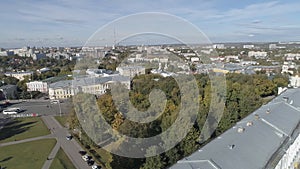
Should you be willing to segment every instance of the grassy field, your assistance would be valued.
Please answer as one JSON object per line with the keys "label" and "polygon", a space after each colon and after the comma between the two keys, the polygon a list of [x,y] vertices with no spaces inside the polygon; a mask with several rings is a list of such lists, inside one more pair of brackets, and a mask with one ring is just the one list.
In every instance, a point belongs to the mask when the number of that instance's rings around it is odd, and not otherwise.
{"label": "grassy field", "polygon": [[16,118],[7,124],[5,126],[0,132],[0,143],[9,142],[17,140],[21,140],[45,135],[50,134],[50,132],[40,117],[29,117],[27,118]]}
{"label": "grassy field", "polygon": [[51,165],[50,169],[76,169],[70,160],[62,149],[60,148],[53,161]]}
{"label": "grassy field", "polygon": [[61,126],[65,127],[66,126],[67,116],[55,116],[55,118],[61,125]]}
{"label": "grassy field", "polygon": [[43,164],[47,159],[48,154],[49,155],[56,143],[56,139],[42,139],[44,140],[40,140],[29,142],[12,145],[1,147],[0,152],[0,166],[4,168],[11,169],[38,169],[42,168]]}

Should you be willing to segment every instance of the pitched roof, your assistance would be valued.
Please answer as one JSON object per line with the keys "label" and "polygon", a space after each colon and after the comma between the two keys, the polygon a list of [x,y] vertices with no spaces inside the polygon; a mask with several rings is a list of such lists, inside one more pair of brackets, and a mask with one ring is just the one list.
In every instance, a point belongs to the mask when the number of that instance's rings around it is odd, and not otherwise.
{"label": "pitched roof", "polygon": [[[283,145],[292,143],[295,136],[294,132],[300,121],[300,89],[289,89],[277,97],[267,104],[261,107],[243,119],[234,126],[212,141],[191,155],[179,161],[170,168],[173,169],[219,169],[258,169],[263,168],[268,165],[273,156]],[[240,129],[241,133],[237,131]]]}
{"label": "pitched roof", "polygon": [[108,83],[113,82],[129,82],[130,80],[130,78],[128,77],[118,75],[116,76],[96,77],[76,78],[78,79],[72,80],[67,80],[59,81],[55,83],[50,84],[49,87],[50,88],[54,88],[54,89],[58,88],[62,88],[75,87],[75,88],[81,86],[87,86],[91,85]]}

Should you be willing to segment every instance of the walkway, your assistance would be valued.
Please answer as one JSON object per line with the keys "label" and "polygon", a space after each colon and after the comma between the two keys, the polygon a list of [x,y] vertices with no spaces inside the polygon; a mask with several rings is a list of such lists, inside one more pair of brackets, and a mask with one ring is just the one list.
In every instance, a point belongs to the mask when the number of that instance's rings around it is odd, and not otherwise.
{"label": "walkway", "polygon": [[5,146],[17,144],[22,143],[33,141],[44,139],[51,138],[55,138],[53,134],[51,134],[47,135],[38,137],[31,138],[22,140],[9,142],[5,143],[0,143],[0,147]]}
{"label": "walkway", "polygon": [[73,164],[77,169],[88,169],[92,168],[88,166],[86,162],[85,162],[81,159],[81,155],[78,152],[82,149],[80,145],[73,139],[71,140],[67,140],[65,136],[69,135],[68,130],[60,125],[55,119],[53,116],[43,116],[41,117],[47,127],[51,130],[51,134],[43,136],[32,138],[16,141],[9,142],[0,144],[0,147],[5,146],[17,144],[32,141],[50,138],[56,138],[57,142],[51,152],[48,156],[49,160],[45,161],[44,165],[43,165],[42,169],[49,169],[52,163],[52,162],[56,155],[60,147],[62,148]]}
{"label": "walkway", "polygon": [[[44,122],[54,135],[58,142],[57,143],[64,151],[72,162],[74,166],[78,169],[90,169],[86,162],[85,162],[81,159],[81,155],[77,152],[82,149],[81,148],[79,144],[73,139],[71,140],[67,140],[66,137],[69,134],[67,129],[62,127],[54,118],[53,116],[42,116],[42,118]],[[56,155],[55,150],[53,150],[53,155],[51,152],[50,156],[52,157]],[[44,164],[44,169],[48,169],[50,166],[47,168],[48,164]],[[53,160],[50,160],[50,164],[51,162]],[[48,161],[44,162],[47,163],[48,163]],[[55,146],[56,148],[58,147],[56,146]]]}

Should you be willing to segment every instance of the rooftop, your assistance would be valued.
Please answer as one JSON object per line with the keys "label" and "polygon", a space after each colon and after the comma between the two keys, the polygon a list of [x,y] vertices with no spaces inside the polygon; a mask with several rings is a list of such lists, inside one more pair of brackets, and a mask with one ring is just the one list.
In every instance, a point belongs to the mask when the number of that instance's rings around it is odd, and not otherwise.
{"label": "rooftop", "polygon": [[55,83],[50,84],[49,87],[50,88],[61,88],[72,87],[85,86],[97,84],[102,84],[112,82],[126,82],[130,81],[130,78],[128,77],[117,75],[118,76],[114,76],[96,77],[76,78],[75,80],[67,80],[59,81]]}
{"label": "rooftop", "polygon": [[294,139],[295,131],[300,121],[300,89],[289,89],[283,93],[242,120],[233,127],[191,155],[177,162],[178,163],[169,168],[173,169],[233,169],[256,169],[265,168],[280,147]]}

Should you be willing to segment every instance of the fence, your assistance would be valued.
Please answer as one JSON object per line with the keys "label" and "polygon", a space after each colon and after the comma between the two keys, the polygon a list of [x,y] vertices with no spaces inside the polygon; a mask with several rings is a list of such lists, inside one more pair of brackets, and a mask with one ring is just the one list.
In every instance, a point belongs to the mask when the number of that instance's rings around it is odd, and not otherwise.
{"label": "fence", "polygon": [[37,117],[40,115],[36,113],[22,113],[24,114],[19,114],[11,115],[11,117],[16,118],[29,117]]}

